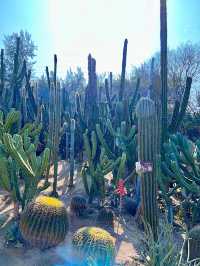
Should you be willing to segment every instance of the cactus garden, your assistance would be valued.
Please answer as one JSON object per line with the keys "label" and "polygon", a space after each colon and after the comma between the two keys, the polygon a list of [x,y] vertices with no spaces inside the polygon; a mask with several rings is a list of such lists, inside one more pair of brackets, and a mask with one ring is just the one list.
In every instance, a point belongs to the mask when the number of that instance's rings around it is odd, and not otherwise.
{"label": "cactus garden", "polygon": [[[65,80],[59,75],[59,68],[63,59],[57,54],[49,54],[51,64],[43,67],[44,75],[39,79],[34,72],[33,61],[35,48],[28,32],[13,35],[9,40],[7,36],[1,50],[0,67],[0,266],[168,266],[200,266],[200,115],[199,108],[200,46],[195,46],[196,54],[192,54],[192,44],[183,45],[177,51],[169,49],[168,40],[169,32],[168,0],[159,0],[159,51],[143,64],[134,68],[134,73],[130,74],[128,69],[129,47],[134,45],[127,36],[121,44],[120,65],[120,74],[115,74],[111,69],[103,74],[98,71],[98,61],[95,57],[95,52],[85,55],[87,68],[84,74],[79,67],[75,73],[70,69]],[[28,50],[25,41],[29,44],[30,56],[24,56]],[[182,56],[182,66],[178,66],[178,56]],[[176,16],[182,16],[177,9]],[[122,20],[125,16],[121,10]],[[48,44],[44,47],[48,50]]]}

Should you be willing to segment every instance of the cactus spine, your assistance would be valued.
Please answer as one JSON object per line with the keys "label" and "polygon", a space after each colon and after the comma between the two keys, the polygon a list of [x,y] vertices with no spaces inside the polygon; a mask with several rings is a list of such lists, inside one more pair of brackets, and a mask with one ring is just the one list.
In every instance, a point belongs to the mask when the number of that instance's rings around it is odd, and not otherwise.
{"label": "cactus spine", "polygon": [[158,134],[157,125],[157,118],[155,106],[154,102],[148,98],[141,98],[138,103],[136,109],[136,115],[138,119],[138,157],[140,162],[150,162],[152,165],[152,172],[147,172],[141,174],[142,213],[143,218],[146,223],[150,224],[155,240],[157,238],[158,215],[157,213],[157,171],[156,162],[157,144],[158,146],[157,139]]}
{"label": "cactus spine", "polygon": [[74,143],[75,127],[75,120],[73,119],[71,119],[70,132],[70,176],[69,187],[73,187],[74,170],[75,165],[74,158]]}

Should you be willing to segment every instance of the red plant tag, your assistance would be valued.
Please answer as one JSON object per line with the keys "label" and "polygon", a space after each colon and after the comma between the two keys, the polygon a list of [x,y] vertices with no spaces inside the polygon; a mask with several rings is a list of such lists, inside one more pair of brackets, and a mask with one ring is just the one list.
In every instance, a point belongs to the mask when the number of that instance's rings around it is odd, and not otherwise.
{"label": "red plant tag", "polygon": [[115,191],[120,197],[125,196],[127,193],[127,191],[124,184],[124,180],[120,179],[119,180],[117,185],[117,189]]}

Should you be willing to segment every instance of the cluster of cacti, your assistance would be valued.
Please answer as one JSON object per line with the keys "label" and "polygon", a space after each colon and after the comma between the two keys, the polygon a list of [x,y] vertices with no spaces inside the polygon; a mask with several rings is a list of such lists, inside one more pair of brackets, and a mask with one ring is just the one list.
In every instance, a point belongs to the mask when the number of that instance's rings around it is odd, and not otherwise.
{"label": "cluster of cacti", "polygon": [[100,228],[94,227],[84,227],[80,229],[73,235],[72,242],[72,244],[75,249],[80,252],[81,255],[89,261],[91,261],[90,260],[94,262],[98,265],[102,265],[109,266],[113,265],[113,261],[115,253],[115,239],[106,231]]}
{"label": "cluster of cacti", "polygon": [[[22,205],[22,208],[38,193],[42,190],[48,188],[48,182],[46,182],[38,188],[38,185],[42,178],[46,178],[47,171],[49,164],[49,158],[50,152],[48,148],[46,148],[41,156],[36,156],[36,148],[34,144],[30,140],[30,136],[23,136],[23,138],[19,135],[15,134],[13,137],[9,134],[5,133],[3,136],[3,146],[7,155],[2,155],[1,161],[2,175],[2,180],[9,180],[11,187],[11,192]],[[20,191],[19,182],[20,175],[24,177],[24,192]]]}
{"label": "cluster of cacti", "polygon": [[[187,226],[189,227],[193,224],[200,222],[199,215],[197,215],[200,209],[199,203],[198,203],[200,196],[200,171],[199,166],[200,156],[200,142],[199,140],[195,143],[191,141],[186,137],[179,133],[171,136],[169,142],[164,144],[164,156],[161,162],[161,168],[162,172],[158,179],[160,187],[162,194],[168,205],[172,204],[171,203],[170,197],[175,194],[178,190],[180,190],[179,194],[181,194],[182,202],[182,206],[184,214],[184,220]],[[171,187],[170,189],[170,184],[175,184]]]}
{"label": "cluster of cacti", "polygon": [[109,159],[106,153],[104,148],[99,149],[97,142],[97,137],[95,131],[92,131],[91,137],[87,136],[89,135],[87,131],[86,131],[84,135],[84,145],[88,161],[85,163],[82,169],[82,177],[85,190],[89,197],[89,202],[93,202],[91,201],[96,197],[97,197],[102,200],[104,200],[105,196],[105,180],[104,176],[114,169],[117,165],[119,165],[121,161],[120,157],[115,160]]}
{"label": "cluster of cacti", "polygon": [[106,123],[106,128],[108,132],[106,139],[100,127],[100,125],[96,124],[96,130],[98,137],[99,140],[102,146],[105,150],[108,157],[112,159],[116,159],[117,157],[122,156],[123,153],[126,154],[126,158],[124,163],[125,163],[129,171],[133,171],[134,165],[134,164],[137,160],[137,151],[136,153],[137,145],[137,141],[136,128],[135,126],[129,127],[125,121],[121,121],[120,126],[115,130],[110,119],[108,119]]}
{"label": "cluster of cacti", "polygon": [[114,226],[114,211],[113,213],[112,209],[105,207],[104,207],[100,209],[97,217],[97,222],[99,226],[104,227],[109,227],[113,228]]}
{"label": "cluster of cacti", "polygon": [[[1,142],[0,147],[0,158],[1,156],[0,165],[1,170],[0,173],[0,181],[1,187],[10,193],[15,203],[22,206],[22,209],[26,205],[28,201],[32,199],[35,195],[48,186],[47,177],[48,177],[49,153],[49,149],[46,148],[43,153],[39,156],[36,155],[37,148],[40,129],[39,127],[35,127],[34,124],[28,124],[23,127],[19,132],[21,134],[16,134],[12,135],[15,131],[15,125],[19,120],[19,112],[12,111],[7,115],[6,119],[3,119],[3,113],[1,113],[0,138]],[[44,176],[46,181],[43,186],[38,187],[38,184]],[[23,177],[24,189],[22,190],[20,189],[19,180]]]}
{"label": "cluster of cacti", "polygon": [[157,238],[158,218],[157,195],[157,178],[158,174],[157,169],[157,159],[158,147],[157,149],[158,141],[158,124],[156,111],[155,104],[150,98],[146,97],[140,99],[136,107],[136,113],[138,120],[138,157],[140,164],[149,164],[152,169],[148,170],[141,171],[141,192],[142,214],[144,221],[150,225],[155,239]]}
{"label": "cluster of cacti", "polygon": [[87,203],[85,198],[82,196],[76,196],[72,197],[70,205],[70,210],[71,210],[73,214],[74,212],[76,216],[83,216],[85,211],[87,207]]}
{"label": "cluster of cacti", "polygon": [[14,54],[13,65],[13,71],[11,76],[9,76],[9,82],[6,76],[6,70],[4,56],[4,51],[5,50],[1,49],[1,59],[0,70],[1,68],[0,77],[1,83],[0,87],[0,91],[1,97],[0,104],[5,113],[8,113],[10,110],[10,108],[14,108],[22,113],[21,120],[22,126],[29,121],[34,121],[37,115],[37,111],[38,106],[37,106],[35,98],[33,94],[33,88],[30,83],[31,71],[27,69],[26,62],[24,59],[22,67],[19,62],[19,56],[20,46],[21,42],[18,36],[16,39],[16,49]]}
{"label": "cluster of cacti", "polygon": [[186,258],[187,256],[190,261],[200,258],[200,225],[195,225],[188,233],[187,240],[185,244],[185,252]]}
{"label": "cluster of cacti", "polygon": [[36,198],[28,204],[22,213],[20,219],[20,230],[23,238],[29,245],[43,249],[52,247],[57,245],[64,240],[69,228],[68,221],[67,211],[65,205],[59,200],[55,198],[41,195]]}

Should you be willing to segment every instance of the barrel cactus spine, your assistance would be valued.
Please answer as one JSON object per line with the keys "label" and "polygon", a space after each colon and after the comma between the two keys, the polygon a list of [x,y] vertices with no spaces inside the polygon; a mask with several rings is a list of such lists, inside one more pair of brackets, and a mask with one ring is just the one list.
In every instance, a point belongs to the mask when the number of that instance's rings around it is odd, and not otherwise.
{"label": "barrel cactus spine", "polygon": [[22,236],[26,243],[27,243],[31,246],[36,247],[43,249],[49,248],[57,245],[64,240],[69,228],[68,221],[67,211],[63,203],[59,200],[55,198],[46,196],[40,195],[28,204],[22,213],[20,219],[20,229]]}
{"label": "barrel cactus spine", "polygon": [[142,97],[139,101],[136,107],[136,115],[138,119],[138,157],[140,163],[150,163],[152,167],[152,171],[148,172],[141,172],[141,184],[142,206],[142,214],[144,221],[150,225],[155,239],[157,239],[158,216],[157,203],[157,176],[158,168],[156,162],[157,155],[158,151],[157,144],[158,146],[158,133],[157,116],[154,102],[150,98],[146,97],[146,98]]}
{"label": "barrel cactus spine", "polygon": [[96,227],[84,227],[82,228],[81,228],[73,235],[72,242],[73,247],[84,257],[88,259],[88,260],[91,259],[97,263],[97,265],[102,265],[109,266],[113,265],[113,262],[115,254],[115,240],[106,230]]}

